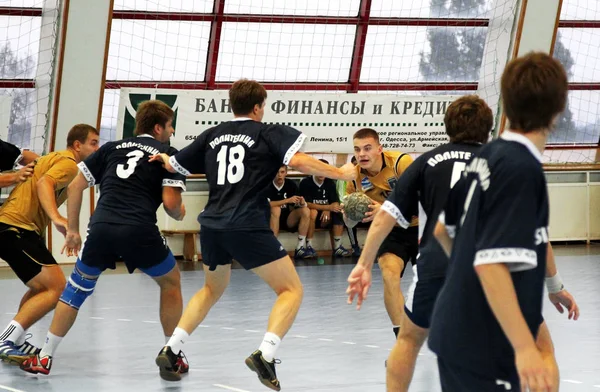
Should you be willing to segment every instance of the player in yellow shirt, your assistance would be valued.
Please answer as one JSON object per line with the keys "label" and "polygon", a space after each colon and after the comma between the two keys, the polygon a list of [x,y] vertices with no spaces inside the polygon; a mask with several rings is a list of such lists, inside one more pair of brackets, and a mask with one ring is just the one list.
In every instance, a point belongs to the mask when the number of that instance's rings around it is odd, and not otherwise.
{"label": "player in yellow shirt", "polygon": [[[398,179],[413,160],[411,156],[404,153],[389,151],[384,151],[379,141],[379,134],[374,130],[367,127],[356,132],[353,137],[354,153],[358,163],[356,167],[356,176],[355,180],[347,184],[346,193],[363,192],[372,200],[371,210],[366,213],[362,223],[370,223],[381,206],[391,193]],[[379,249],[377,256],[382,275],[384,287],[384,303],[393,326],[394,334],[398,335],[400,324],[403,316],[404,298],[400,288],[400,281],[408,262],[415,260],[418,252],[418,211],[415,210],[410,227],[406,229],[396,226],[390,233]]]}
{"label": "player in yellow shirt", "polygon": [[0,335],[0,358],[20,364],[26,357],[37,353],[39,349],[25,341],[27,329],[49,312],[54,309],[66,284],[65,277],[51,253],[45,246],[45,234],[48,224],[52,221],[61,233],[66,233],[67,220],[59,214],[58,207],[67,199],[67,187],[78,173],[77,164],[97,150],[99,146],[99,133],[94,127],[84,124],[78,124],[71,129],[67,137],[67,149],[51,153],[36,160],[32,176],[15,187],[0,210],[0,257],[5,261],[28,288],[21,301],[18,312],[11,322]]}

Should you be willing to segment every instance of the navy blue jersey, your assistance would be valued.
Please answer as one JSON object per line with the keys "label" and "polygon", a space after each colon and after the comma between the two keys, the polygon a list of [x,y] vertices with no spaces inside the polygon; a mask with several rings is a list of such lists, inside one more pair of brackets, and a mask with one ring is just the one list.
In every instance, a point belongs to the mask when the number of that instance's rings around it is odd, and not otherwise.
{"label": "navy blue jersey", "polygon": [[[294,181],[288,179],[284,179],[284,184],[279,188],[272,181],[268,186],[265,194],[268,201],[270,202],[281,201],[297,195],[298,195],[298,187]],[[285,210],[290,208],[288,204],[284,204],[280,207]]]}
{"label": "navy blue jersey", "polygon": [[484,146],[467,166],[461,179],[452,190],[442,217],[450,233],[456,233],[445,283],[440,293],[433,313],[429,342],[431,349],[443,360],[479,373],[491,376],[501,371],[516,372],[514,351],[491,310],[474,267],[485,264],[503,263],[509,268],[520,307],[531,332],[535,338],[542,319],[542,306],[548,237],[549,212],[547,188],[541,161],[541,155],[531,141],[519,134],[507,131],[503,133],[502,138]]}
{"label": "navy blue jersey", "polygon": [[318,185],[313,176],[309,176],[301,180],[299,187],[299,195],[303,197],[306,202],[309,203],[324,205],[329,205],[333,203],[339,203],[339,196],[338,196],[335,182],[329,178],[325,178],[322,184]]}
{"label": "navy blue jersey", "polygon": [[417,261],[418,274],[419,278],[439,278],[445,275],[448,259],[437,241],[432,235],[440,212],[444,209],[449,191],[459,179],[468,162],[477,151],[481,148],[481,144],[449,143],[440,146],[419,156],[406,170],[399,179],[392,193],[381,208],[393,216],[402,228],[407,228],[419,205],[419,222],[420,234],[419,255]]}
{"label": "navy blue jersey", "polygon": [[215,230],[253,230],[259,228],[268,228],[268,223],[265,217],[265,209],[269,207],[264,191],[276,175],[282,164],[288,164],[293,156],[301,147],[306,136],[291,127],[276,125],[269,125],[243,118],[239,118],[206,130],[191,144],[169,159],[172,166],[181,174],[205,173],[209,186],[209,200],[204,210],[199,217],[200,224]]}
{"label": "navy blue jersey", "polygon": [[167,186],[185,189],[185,177],[179,174],[173,174],[166,171],[159,162],[148,162],[149,156],[161,153],[175,154],[177,150],[164,144],[148,135],[141,135],[136,137],[106,143],[100,149],[83,161],[78,164],[80,170],[87,180],[89,185],[100,184],[100,198],[97,206],[91,218],[90,224],[101,222],[131,225],[156,225],[156,211],[162,202],[162,187]]}
{"label": "navy blue jersey", "polygon": [[10,143],[0,140],[0,171],[5,171],[12,170],[17,167],[18,162],[21,158],[21,150],[16,146]]}

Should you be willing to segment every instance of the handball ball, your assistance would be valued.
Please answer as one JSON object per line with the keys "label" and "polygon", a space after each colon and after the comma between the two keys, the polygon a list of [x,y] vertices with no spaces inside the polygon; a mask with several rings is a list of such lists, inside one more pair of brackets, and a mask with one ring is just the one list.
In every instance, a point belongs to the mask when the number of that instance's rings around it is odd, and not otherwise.
{"label": "handball ball", "polygon": [[365,217],[365,213],[370,210],[369,206],[371,202],[370,198],[363,193],[360,192],[356,192],[349,195],[345,196],[344,201],[344,212],[348,218],[354,221],[362,221]]}

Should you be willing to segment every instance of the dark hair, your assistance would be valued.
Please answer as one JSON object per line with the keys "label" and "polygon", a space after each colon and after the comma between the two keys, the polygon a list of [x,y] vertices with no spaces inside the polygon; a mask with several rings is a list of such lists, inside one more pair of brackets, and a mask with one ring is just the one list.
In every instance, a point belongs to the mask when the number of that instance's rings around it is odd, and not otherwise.
{"label": "dark hair", "polygon": [[463,142],[469,142],[484,143],[488,140],[493,124],[493,115],[491,110],[484,100],[475,95],[468,95],[459,98],[450,104],[445,114],[444,121],[446,132],[450,138],[450,141],[458,143]]}
{"label": "dark hair", "polygon": [[326,160],[324,159],[320,159],[318,160],[326,164],[328,164],[330,163]]}
{"label": "dark hair", "polygon": [[99,131],[94,127],[90,125],[86,124],[77,124],[71,128],[68,134],[67,139],[67,147],[73,147],[75,141],[78,141],[83,144],[85,143],[87,139],[90,132],[99,135]]}
{"label": "dark hair", "polygon": [[351,161],[351,163],[355,165],[357,164],[357,160],[355,156],[352,156]]}
{"label": "dark hair", "polygon": [[288,169],[288,166],[285,164],[281,164],[279,168],[279,169],[284,168],[285,168],[287,172]]}
{"label": "dark hair", "polygon": [[565,109],[567,100],[568,84],[567,74],[560,62],[546,53],[534,52],[515,59],[507,64],[501,79],[501,94],[506,115],[510,123],[510,127],[525,133],[545,128],[550,128],[555,117]]}
{"label": "dark hair", "polygon": [[141,103],[137,109],[135,121],[136,123],[136,127],[134,133],[136,135],[146,134],[153,135],[154,131],[155,125],[159,125],[165,127],[167,122],[173,118],[174,114],[173,110],[168,105],[161,101],[157,100],[150,100]]}
{"label": "dark hair", "polygon": [[364,128],[359,130],[353,135],[353,139],[360,139],[371,138],[375,139],[378,144],[379,144],[379,137],[378,133],[374,130],[370,128]]}
{"label": "dark hair", "polygon": [[267,97],[267,91],[261,84],[253,80],[242,79],[235,82],[230,89],[229,92],[230,105],[234,114],[237,115],[245,115],[251,113],[256,105],[262,106]]}

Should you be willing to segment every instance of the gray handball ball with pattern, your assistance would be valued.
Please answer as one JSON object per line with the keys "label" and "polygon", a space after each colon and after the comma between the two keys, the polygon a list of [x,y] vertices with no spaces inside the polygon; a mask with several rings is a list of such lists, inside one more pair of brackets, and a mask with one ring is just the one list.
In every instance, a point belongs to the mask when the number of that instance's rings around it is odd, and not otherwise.
{"label": "gray handball ball with pattern", "polygon": [[365,213],[370,210],[369,206],[371,202],[370,198],[361,192],[356,192],[351,194],[344,197],[344,209],[346,216],[350,219],[354,221],[362,221],[365,217]]}

